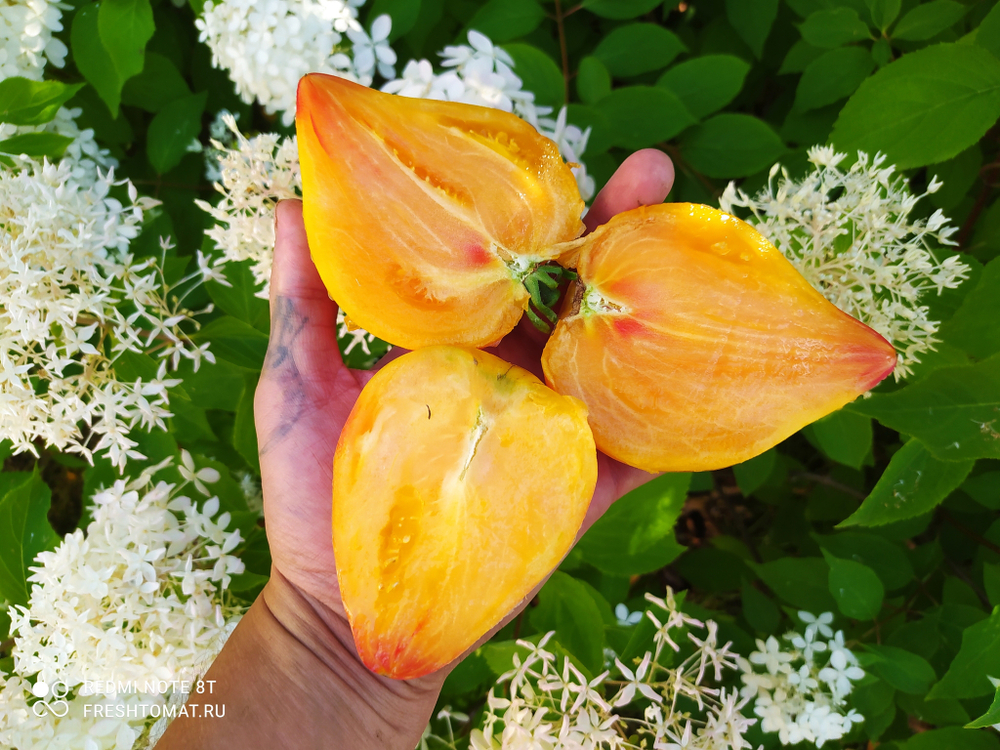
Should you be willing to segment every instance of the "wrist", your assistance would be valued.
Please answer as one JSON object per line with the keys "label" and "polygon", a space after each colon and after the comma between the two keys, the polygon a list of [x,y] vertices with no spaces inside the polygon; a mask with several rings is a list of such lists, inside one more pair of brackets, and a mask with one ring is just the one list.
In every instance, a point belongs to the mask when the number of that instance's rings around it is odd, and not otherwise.
{"label": "wrist", "polygon": [[224,717],[175,719],[157,746],[157,750],[239,747],[248,750],[255,748],[350,748],[354,750],[413,750],[434,707],[445,674],[409,681],[396,681],[373,674],[358,659],[348,622],[343,614],[306,595],[273,568],[271,579],[235,631],[204,679],[213,681],[213,702],[225,707]]}
{"label": "wrist", "polygon": [[[405,750],[410,750],[416,745],[438,698],[447,670],[415,680],[395,680],[375,674],[362,663],[355,647],[349,623],[341,606],[335,609],[325,605],[290,582],[276,569],[272,569],[272,576],[259,598],[287,646],[284,653],[293,653],[295,642],[301,649],[300,658],[285,666],[288,679],[297,675],[302,668],[308,669],[311,678],[341,686],[340,697],[349,702],[366,721],[384,727],[393,735],[406,736],[408,743]],[[313,689],[309,683],[302,682],[307,689]]]}

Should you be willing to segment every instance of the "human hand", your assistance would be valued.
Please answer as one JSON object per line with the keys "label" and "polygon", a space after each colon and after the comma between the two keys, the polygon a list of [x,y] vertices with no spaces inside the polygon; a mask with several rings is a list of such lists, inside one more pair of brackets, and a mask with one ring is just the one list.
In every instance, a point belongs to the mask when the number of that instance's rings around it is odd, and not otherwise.
{"label": "human hand", "polygon": [[[248,617],[279,639],[283,630],[305,650],[294,662],[296,670],[316,670],[306,679],[348,688],[338,696],[350,709],[346,715],[363,723],[352,736],[350,747],[413,748],[431,712],[448,669],[417,680],[396,681],[373,674],[362,665],[355,650],[337,582],[331,535],[332,464],[338,437],[361,390],[376,371],[351,371],[340,358],[336,334],[337,311],[310,258],[299,201],[284,201],[276,210],[276,240],[271,282],[271,338],[255,402],[266,528],[273,561],[272,577]],[[662,202],[672,186],[674,171],[669,158],[657,150],[645,150],[629,156],[596,199],[584,222],[589,232],[623,210]],[[650,475],[598,453],[598,481],[581,534],[620,496],[650,479]],[[540,359],[546,338],[525,319],[492,352],[542,377]],[[311,730],[300,721],[291,724],[303,741],[288,747],[313,746],[303,733]],[[227,646],[209,675],[226,668]],[[256,732],[248,740],[253,748],[265,736]],[[263,647],[273,650],[281,644],[262,638]],[[507,619],[514,616],[531,598],[532,593]]]}

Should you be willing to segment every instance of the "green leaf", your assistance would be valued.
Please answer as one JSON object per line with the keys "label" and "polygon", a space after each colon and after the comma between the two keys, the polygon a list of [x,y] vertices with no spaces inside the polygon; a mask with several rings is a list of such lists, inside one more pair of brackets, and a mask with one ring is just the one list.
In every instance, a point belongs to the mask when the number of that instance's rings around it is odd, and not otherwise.
{"label": "green leaf", "polygon": [[855,525],[878,526],[923,515],[937,506],[953,491],[960,486],[974,465],[974,461],[943,461],[936,458],[919,440],[910,440],[893,455],[887,468],[869,495],[854,513],[838,525],[839,528]]}
{"label": "green leaf", "polygon": [[[631,638],[619,657],[626,665],[634,659],[642,657],[646,651],[651,651],[654,646],[653,639],[658,629],[645,614],[634,627],[633,625]],[[651,608],[647,607],[645,611],[652,611],[662,623],[662,611],[657,607]]]}
{"label": "green leaf", "polygon": [[920,732],[913,735],[899,746],[899,750],[998,750],[1000,746],[1000,741],[994,733],[971,730],[958,727],[947,727]]}
{"label": "green leaf", "polygon": [[828,576],[828,587],[841,613],[849,618],[857,620],[870,620],[875,618],[881,609],[885,589],[878,577],[872,569],[860,563],[850,560],[838,558],[823,549],[824,556],[830,568]]}
{"label": "green leaf", "polygon": [[954,699],[940,700],[927,700],[922,696],[909,695],[901,694],[898,699],[899,706],[909,715],[927,723],[939,726],[962,725],[968,722],[970,718],[960,702]]}
{"label": "green leaf", "polygon": [[850,405],[851,410],[873,417],[886,426],[919,439],[939,459],[945,461],[959,461],[978,458],[1000,458],[1000,353],[971,366],[946,367],[933,371],[922,380],[897,391],[860,400]]}
{"label": "green leaf", "polygon": [[967,8],[954,0],[934,0],[930,2],[918,5],[902,17],[891,33],[891,37],[895,40],[916,41],[930,39],[953,25],[965,15]]}
{"label": "green leaf", "polygon": [[[606,155],[605,153],[612,145],[611,129],[606,116],[595,107],[574,103],[567,105],[567,121],[583,129],[592,128],[585,153],[589,171],[590,165],[596,155]],[[618,167],[616,162],[611,171]]]}
{"label": "green leaf", "polygon": [[486,35],[495,43],[504,43],[529,34],[536,29],[545,17],[545,11],[536,0],[489,0],[479,8],[468,23],[467,28],[476,30]]}
{"label": "green leaf", "polygon": [[524,89],[534,93],[536,103],[547,106],[560,107],[565,101],[564,80],[561,70],[551,57],[536,47],[528,44],[514,43],[503,47],[511,56],[514,61],[514,72],[522,79]]}
{"label": "green leaf", "polygon": [[742,609],[744,617],[753,629],[759,633],[771,634],[776,631],[780,623],[781,614],[777,606],[768,596],[754,588],[750,582],[744,579],[741,588]]}
{"label": "green leaf", "polygon": [[232,576],[228,590],[235,592],[242,592],[261,587],[269,581],[269,576],[259,574],[248,571]]}
{"label": "green leaf", "polygon": [[189,400],[181,399],[173,399],[170,404],[173,415],[169,424],[172,435],[182,444],[189,444],[201,441],[214,442],[218,439],[211,427],[204,409],[194,405]]}
{"label": "green leaf", "polygon": [[866,0],[874,26],[881,31],[885,31],[897,17],[901,8],[901,0]]}
{"label": "green leaf", "polygon": [[796,89],[795,106],[799,111],[807,111],[831,104],[852,94],[875,68],[875,61],[866,49],[856,46],[848,46],[829,50],[807,65]]}
{"label": "green leaf", "polygon": [[777,452],[774,448],[733,467],[735,477],[740,490],[745,497],[751,496],[758,488],[762,486],[771,474],[777,464]]}
{"label": "green leaf", "polygon": [[712,546],[690,547],[681,557],[672,563],[672,569],[682,576],[697,591],[707,593],[718,593],[737,590],[741,584],[741,577],[748,572],[743,564],[743,560],[733,552]]}
{"label": "green leaf", "polygon": [[207,91],[177,99],[165,106],[151,121],[147,133],[147,152],[150,163],[159,174],[164,174],[179,164],[193,140],[197,138],[201,130],[201,118],[207,99]]}
{"label": "green leaf", "polygon": [[582,101],[588,104],[595,104],[611,92],[611,80],[610,73],[601,61],[591,55],[582,59],[578,67],[576,82],[576,88],[578,95]]}
{"label": "green leaf", "polygon": [[973,698],[994,693],[994,688],[987,676],[1000,676],[1000,608],[995,608],[990,617],[966,628],[963,633],[960,649],[943,677],[930,691],[928,698],[954,698],[958,699]]}
{"label": "green leaf", "polygon": [[761,580],[782,600],[793,606],[817,614],[835,610],[836,604],[828,589],[827,582],[829,567],[826,561],[819,557],[785,557],[765,563],[748,563]]}
{"label": "green leaf", "polygon": [[872,671],[887,683],[901,692],[909,694],[924,694],[936,678],[933,667],[923,658],[909,651],[899,648],[885,645],[863,644],[864,652],[859,655],[859,659],[866,670]]}
{"label": "green leaf", "polygon": [[750,67],[748,63],[733,55],[707,55],[682,62],[670,68],[659,79],[656,85],[671,91],[695,118],[700,119],[720,109],[730,103],[740,91]]}
{"label": "green leaf", "polygon": [[808,426],[805,431],[808,438],[831,460],[860,470],[865,459],[871,451],[873,436],[871,418],[846,410],[838,410]]}
{"label": "green leaf", "polygon": [[129,350],[125,350],[114,360],[114,369],[116,380],[132,383],[140,379],[145,382],[149,382],[156,378],[159,366],[156,359],[147,354]]}
{"label": "green leaf", "polygon": [[664,474],[629,493],[613,504],[606,514],[592,526],[580,540],[579,546],[586,561],[603,572],[615,575],[631,575],[648,573],[660,569],[675,559],[685,549],[675,541],[674,526],[683,507],[691,474]]}
{"label": "green leaf", "polygon": [[633,150],[651,146],[670,139],[695,122],[694,118],[686,109],[677,97],[662,88],[647,86],[630,86],[615,89],[593,107],[606,118],[614,145]]}
{"label": "green leaf", "polygon": [[980,504],[992,510],[1000,510],[1000,471],[991,471],[967,478],[961,486],[962,490]]}
{"label": "green leaf", "polygon": [[21,126],[40,125],[51,121],[60,107],[64,105],[84,84],[67,85],[57,81],[34,81],[23,77],[13,76],[0,81],[0,122]]}
{"label": "green leaf", "polygon": [[681,140],[681,151],[691,167],[709,177],[732,178],[747,176],[768,168],[785,153],[786,148],[776,133],[763,121],[748,114],[722,113],[690,129]]}
{"label": "green leaf", "polygon": [[851,705],[866,718],[865,726],[866,730],[870,720],[884,712],[886,708],[892,705],[895,691],[892,687],[882,680],[868,674],[857,685],[851,695]]}
{"label": "green leaf", "polygon": [[10,154],[15,156],[24,155],[38,159],[46,157],[51,161],[61,158],[65,150],[72,142],[74,138],[49,132],[30,132],[14,135],[0,142],[0,153]]}
{"label": "green leaf", "polygon": [[994,695],[994,697],[989,709],[986,713],[973,721],[965,725],[965,729],[972,729],[989,727],[995,724],[1000,724],[1000,687],[998,687]]}
{"label": "green leaf", "polygon": [[855,10],[843,7],[839,7],[828,10],[823,10],[812,13],[799,27],[803,39],[808,43],[816,47],[833,48],[852,42],[870,39],[871,35],[867,26],[859,17]]}
{"label": "green leaf", "polygon": [[268,336],[244,322],[230,316],[222,316],[208,324],[191,338],[200,343],[207,341],[211,342],[211,349],[215,355],[237,365],[259,372],[262,368],[267,348]]}
{"label": "green leaf", "polygon": [[909,560],[900,545],[875,534],[859,532],[843,532],[831,535],[812,535],[823,549],[844,560],[850,560],[863,564],[873,570],[888,592],[902,588],[912,580],[914,572]]}
{"label": "green leaf", "polygon": [[102,0],[98,12],[98,30],[101,43],[107,52],[117,73],[119,80],[123,82],[142,71],[144,62],[145,47],[155,31],[155,25],[150,0]]}
{"label": "green leaf", "polygon": [[202,408],[234,412],[238,409],[243,391],[246,370],[220,358],[213,364],[203,362],[196,373],[189,361],[182,361],[178,373],[182,380],[183,386],[193,405]]}
{"label": "green leaf", "polygon": [[498,675],[491,670],[480,650],[478,650],[461,661],[447,676],[441,690],[441,696],[446,699],[462,696],[473,691],[480,691],[485,694],[489,684],[493,683]]}
{"label": "green leaf", "polygon": [[392,18],[392,27],[390,32],[389,41],[393,42],[408,33],[415,25],[420,15],[421,7],[421,0],[375,0],[368,12],[368,26],[380,15],[387,14]]}
{"label": "green leaf", "polygon": [[982,48],[958,44],[939,44],[904,55],[865,80],[843,108],[835,125],[832,140],[839,148],[851,151],[858,149],[872,153],[882,150],[900,170],[932,164],[951,158],[977,142],[1000,116],[1000,61]]}
{"label": "green leaf", "polygon": [[83,5],[74,16],[71,29],[70,44],[74,63],[86,80],[91,84],[108,107],[112,118],[118,117],[123,80],[119,75],[111,57],[101,42],[98,26],[98,2]]}
{"label": "green leaf", "polygon": [[648,23],[635,23],[617,27],[605,36],[596,47],[593,53],[607,68],[612,75],[618,77],[628,77],[664,68],[686,47],[676,35],[662,26]]}
{"label": "green leaf", "polygon": [[938,191],[929,196],[931,203],[935,206],[949,212],[960,204],[975,182],[983,164],[983,158],[982,151],[978,144],[974,145],[949,160],[936,165],[931,171],[943,184]]}
{"label": "green leaf", "polygon": [[662,0],[584,0],[581,6],[600,17],[619,20],[632,18],[646,14],[662,4]]}
{"label": "green leaf", "polygon": [[778,72],[779,76],[789,73],[803,72],[809,64],[821,56],[824,52],[823,48],[816,47],[800,39],[793,44],[786,55]]}
{"label": "green leaf", "polygon": [[240,455],[256,473],[260,474],[259,450],[254,415],[254,398],[259,378],[258,374],[254,373],[245,376],[242,394],[237,408],[233,431],[233,446]]}
{"label": "green leaf", "polygon": [[240,557],[245,564],[247,570],[263,575],[270,575],[272,562],[269,546],[265,530],[255,526],[248,535]]}
{"label": "green leaf", "polygon": [[952,317],[941,326],[939,336],[944,342],[960,348],[977,359],[985,359],[1000,351],[1000,326],[983,325],[984,321],[1000,319],[1000,259],[994,259],[984,267],[978,283],[966,296],[961,306]]}
{"label": "green leaf", "polygon": [[205,287],[216,306],[227,314],[244,322],[265,334],[270,331],[269,316],[269,305],[267,300],[256,296],[257,285],[249,268],[249,261],[242,262],[229,262],[224,267],[225,276],[232,286],[226,286],[214,281],[206,282]]}
{"label": "green leaf", "polygon": [[153,52],[148,52],[145,57],[145,65],[141,73],[128,80],[122,90],[122,103],[131,106],[137,106],[147,111],[155,113],[160,111],[168,104],[183,97],[191,95],[191,91],[177,67],[166,57]]}
{"label": "green leaf", "polygon": [[52,494],[37,472],[5,472],[0,475],[0,599],[6,599],[10,604],[27,605],[29,597],[28,570],[38,553],[52,549],[60,542],[47,519]]}
{"label": "green leaf", "polygon": [[726,15],[731,26],[747,44],[751,50],[759,60],[762,56],[765,43],[777,15],[778,5],[778,0],[726,0]]}
{"label": "green leaf", "polygon": [[977,31],[975,41],[976,45],[981,47],[987,50],[1000,59],[1000,5],[995,5],[983,19]]}
{"label": "green leaf", "polygon": [[133,138],[132,128],[127,118],[119,111],[117,118],[112,118],[107,107],[102,101],[96,89],[91,85],[86,85],[68,104],[72,107],[79,107],[83,110],[76,120],[78,125],[82,129],[93,129],[96,141],[112,146],[119,146],[130,143]]}
{"label": "green leaf", "polygon": [[577,657],[593,674],[599,673],[603,667],[604,627],[600,612],[595,602],[582,583],[565,573],[556,570],[538,594],[539,605],[530,612],[531,625],[542,632],[554,630],[556,640],[573,655]]}

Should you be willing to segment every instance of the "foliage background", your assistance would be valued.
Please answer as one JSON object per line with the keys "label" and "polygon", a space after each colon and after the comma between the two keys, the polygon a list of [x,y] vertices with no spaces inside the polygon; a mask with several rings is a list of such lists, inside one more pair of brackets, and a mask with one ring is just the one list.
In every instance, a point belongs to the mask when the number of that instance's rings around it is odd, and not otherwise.
{"label": "foliage background", "polygon": [[[884,382],[867,398],[807,428],[751,462],[715,473],[663,476],[623,499],[589,532],[528,610],[458,668],[447,681],[441,703],[476,715],[492,682],[509,667],[513,639],[555,629],[557,643],[592,673],[601,669],[605,647],[626,654],[644,626],[621,625],[612,608],[644,609],[643,593],[686,589],[685,609],[714,619],[740,654],[754,650],[753,639],[786,631],[796,610],[833,611],[868,674],[851,699],[866,720],[843,742],[844,747],[1000,749],[994,731],[961,728],[989,711],[995,692],[987,676],[1000,676],[1000,331],[1000,205],[997,119],[1000,105],[1000,6],[989,0],[583,0],[376,0],[360,10],[366,26],[382,12],[393,17],[391,40],[402,61],[430,57],[474,27],[508,50],[517,72],[540,105],[568,105],[568,121],[592,129],[584,159],[599,188],[628,154],[641,147],[661,147],[675,160],[678,179],[668,200],[715,204],[730,179],[752,194],[766,183],[770,166],[778,160],[795,176],[805,171],[807,147],[832,141],[840,150],[884,151],[920,192],[936,174],[945,185],[914,208],[918,217],[942,208],[960,228],[955,249],[973,269],[962,287],[925,300],[942,325],[938,349],[903,383]],[[238,113],[242,131],[291,134],[279,119],[243,102],[196,33],[200,0],[178,7],[162,0],[69,2],[60,36],[70,50],[65,68],[47,67],[46,78],[76,85],[68,106],[83,108],[78,125],[91,129],[142,193],[160,200],[131,249],[138,255],[160,253],[159,236],[175,238],[167,266],[178,279],[203,247],[212,218],[194,204],[217,196],[204,176],[204,156],[187,150],[193,137],[208,145],[208,126],[219,108]],[[231,289],[210,281],[192,293],[188,307],[217,306],[194,339],[210,343],[218,362],[195,371],[185,363],[171,397],[169,430],[133,435],[148,460],[129,463],[129,473],[186,449],[222,473],[223,508],[242,514],[246,540],[238,552],[248,568],[229,588],[245,602],[252,601],[270,570],[265,528],[251,520],[235,480],[260,473],[251,404],[268,337],[268,311],[246,266],[227,266]],[[50,450],[14,456],[7,447],[0,487],[0,598],[17,605],[28,601],[27,564],[70,530],[87,525],[87,498],[118,475],[106,458],[86,461]],[[138,354],[119,365],[141,374],[155,365]],[[36,139],[28,151],[55,156],[61,143]],[[12,640],[0,644],[0,669],[10,672]],[[772,748],[777,738],[751,730],[750,740]],[[356,367],[374,362],[357,347],[350,356]],[[999,701],[984,724],[1000,722]],[[0,634],[10,622],[0,612]]]}

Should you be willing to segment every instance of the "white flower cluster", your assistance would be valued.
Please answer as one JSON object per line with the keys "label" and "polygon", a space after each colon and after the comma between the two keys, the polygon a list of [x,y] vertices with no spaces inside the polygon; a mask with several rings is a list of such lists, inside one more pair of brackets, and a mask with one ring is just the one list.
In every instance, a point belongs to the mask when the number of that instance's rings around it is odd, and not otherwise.
{"label": "white flower cluster", "polygon": [[593,178],[588,175],[581,159],[591,132],[566,123],[566,107],[562,108],[555,119],[550,118],[553,109],[534,105],[534,94],[522,88],[522,80],[513,72],[514,61],[506,51],[492,43],[488,37],[472,29],[468,35],[469,45],[446,46],[442,53],[444,72],[436,75],[429,60],[408,61],[400,78],[383,84],[382,91],[410,97],[453,101],[489,107],[515,113],[557,144],[563,157],[570,163],[583,199],[588,202],[594,195],[595,185]]}
{"label": "white flower cluster", "polygon": [[849,732],[853,724],[863,722],[863,717],[852,709],[844,713],[839,712],[853,688],[853,682],[865,677],[856,657],[845,645],[843,631],[832,631],[833,613],[823,613],[817,617],[807,612],[798,612],[799,619],[806,625],[804,633],[792,631],[783,636],[791,645],[788,651],[783,650],[781,642],[772,635],[765,641],[757,640],[757,650],[739,661],[744,687],[739,691],[744,700],[754,699],[754,713],[761,718],[761,729],[766,732],[777,733],[782,744],[795,744],[803,741],[822,746],[826,741],[839,739]]}
{"label": "white flower cluster", "polygon": [[274,242],[274,208],[278,201],[298,197],[302,191],[296,140],[266,132],[249,139],[240,132],[232,115],[224,112],[221,119],[230,134],[227,142],[213,137],[209,164],[218,163],[219,181],[215,183],[216,190],[222,194],[222,199],[215,206],[197,199],[196,204],[218,221],[206,233],[223,253],[222,262],[250,260],[253,275],[258,287],[256,295],[267,299]]}
{"label": "white flower cluster", "polygon": [[[181,327],[192,320],[193,313],[180,306],[184,296],[175,296],[180,285],[214,275],[200,254],[198,270],[169,287],[155,258],[137,259],[128,253],[129,242],[138,235],[145,211],[157,202],[139,197],[132,183],[114,181],[113,169],[104,174],[94,165],[95,182],[80,181],[78,163],[66,158],[58,164],[22,162],[20,170],[0,169],[0,395],[0,438],[12,440],[16,450],[37,453],[35,441],[91,459],[93,453],[105,451],[113,463],[122,468],[137,444],[127,436],[135,426],[164,428],[168,402],[166,368],[169,361],[175,368],[181,358],[215,361],[205,345],[195,345]],[[115,362],[126,352],[155,353],[162,357],[160,371],[150,380],[119,378]],[[129,203],[124,204],[110,194],[118,186],[126,186]],[[81,170],[85,179],[90,168]]]}
{"label": "white flower cluster", "polygon": [[[386,79],[394,76],[395,54],[386,42],[392,23],[388,16],[380,16],[373,24],[371,35],[366,34],[357,20],[358,8],[365,0],[222,0],[205,2],[203,16],[196,20],[200,40],[207,43],[213,53],[213,65],[226,69],[242,98],[248,103],[258,100],[269,114],[281,112],[285,124],[290,125],[294,119],[296,88],[300,77],[312,71],[342,76],[370,86],[376,69]],[[345,34],[352,44],[344,44]]]}
{"label": "white flower cluster", "polygon": [[[748,208],[753,215],[750,222],[784,253],[810,283],[841,309],[875,329],[896,347],[899,357],[895,373],[897,380],[909,375],[913,364],[919,362],[921,353],[934,349],[939,322],[929,318],[929,308],[919,302],[928,291],[956,287],[968,276],[969,268],[954,255],[939,262],[931,245],[954,245],[951,236],[957,231],[939,209],[926,219],[911,219],[909,215],[923,195],[912,195],[907,182],[878,154],[873,160],[860,151],[857,162],[845,171],[838,166],[847,155],[819,145],[808,151],[813,170],[797,182],[777,163],[771,170],[768,186],[753,198],[730,183],[719,202],[723,210],[731,213],[735,206]],[[933,178],[926,191],[933,194],[942,184]]]}
{"label": "white flower cluster", "polygon": [[[11,607],[14,674],[0,677],[0,746],[14,748],[85,748],[89,750],[129,750],[169,696],[159,691],[163,682],[191,681],[203,674],[235,626],[241,612],[225,595],[231,576],[243,572],[243,563],[231,554],[242,539],[238,530],[229,531],[230,514],[220,512],[217,496],[197,503],[181,492],[189,487],[208,496],[206,485],[220,478],[214,468],[197,469],[189,454],[182,452],[179,483],[165,482],[160,473],[171,466],[171,459],[143,471],[137,479],[120,481],[93,496],[93,519],[85,533],[80,529],[66,536],[54,551],[41,553],[29,579],[34,584],[27,607]],[[65,693],[69,713],[32,710],[37,699],[59,686]],[[116,693],[101,684],[126,685],[135,692]],[[105,708],[95,717],[94,704]]]}
{"label": "white flower cluster", "polygon": [[64,66],[67,48],[61,40],[53,36],[53,32],[62,31],[60,4],[46,0],[0,0],[0,79],[18,76],[40,81],[47,61],[60,68]]}
{"label": "white flower cluster", "polygon": [[[747,719],[739,712],[746,703],[734,690],[710,686],[722,680],[724,670],[735,669],[737,657],[729,651],[730,643],[718,646],[716,622],[703,623],[679,611],[669,589],[665,600],[646,595],[656,610],[645,614],[656,626],[654,652],[647,652],[631,666],[614,659],[614,670],[607,670],[589,680],[566,656],[559,665],[555,654],[545,648],[553,634],[546,634],[537,645],[519,640],[518,645],[528,650],[526,657],[514,656],[514,669],[500,677],[499,684],[509,680],[509,698],[503,698],[490,691],[484,727],[470,732],[472,750],[577,750],[581,748],[602,748],[612,750],[652,747],[656,750],[737,750],[750,747],[743,736],[756,719]],[[665,646],[680,652],[676,631],[691,628],[702,629],[705,633],[686,632],[693,652],[672,669],[657,663]],[[450,748],[455,742],[425,732],[424,743],[432,738]],[[450,719],[467,719],[453,713],[445,717],[451,734]],[[638,744],[628,738],[637,734]]]}

